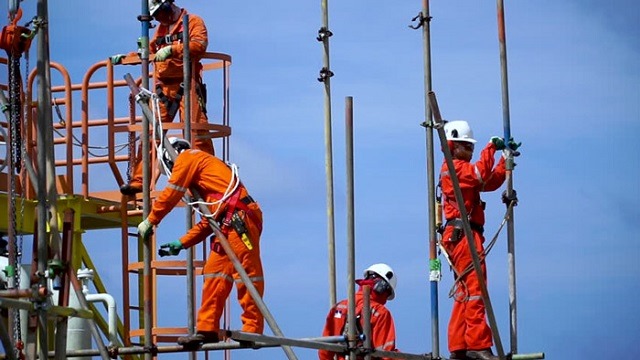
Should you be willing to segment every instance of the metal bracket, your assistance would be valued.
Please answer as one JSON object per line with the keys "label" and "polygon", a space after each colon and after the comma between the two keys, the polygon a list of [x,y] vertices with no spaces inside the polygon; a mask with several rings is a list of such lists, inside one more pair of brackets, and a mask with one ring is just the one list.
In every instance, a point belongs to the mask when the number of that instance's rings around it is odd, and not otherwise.
{"label": "metal bracket", "polygon": [[316,79],[320,82],[326,82],[326,80],[334,76],[334,73],[327,68],[325,67],[324,67],[320,70],[319,74],[320,74],[318,78]]}
{"label": "metal bracket", "polygon": [[433,17],[429,16],[425,17],[421,11],[419,14],[412,18],[411,22],[416,22],[417,19],[418,21],[417,25],[413,26],[414,25],[408,25],[409,28],[416,30],[422,27],[426,22],[430,22],[432,18]]}
{"label": "metal bracket", "polygon": [[316,39],[321,42],[327,41],[329,37],[331,37],[333,34],[330,30],[324,27],[321,27],[318,31],[318,35]]}

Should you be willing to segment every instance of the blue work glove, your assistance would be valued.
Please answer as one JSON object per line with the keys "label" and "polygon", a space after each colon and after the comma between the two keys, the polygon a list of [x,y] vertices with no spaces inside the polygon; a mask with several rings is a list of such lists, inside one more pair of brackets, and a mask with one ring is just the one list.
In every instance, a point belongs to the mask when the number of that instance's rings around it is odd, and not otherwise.
{"label": "blue work glove", "polygon": [[[175,241],[161,245],[159,250],[158,251],[158,255],[161,257],[172,255],[174,256],[179,254],[182,249],[184,248],[182,244],[179,240],[175,240]],[[167,249],[169,250],[164,250]]]}
{"label": "blue work glove", "polygon": [[172,52],[171,46],[165,46],[156,52],[155,56],[154,61],[161,62],[165,61],[165,60],[171,56]]}
{"label": "blue work glove", "polygon": [[512,138],[511,137],[508,143],[508,146],[510,149],[515,151],[516,150],[522,145],[522,142],[514,142],[516,141]]}
{"label": "blue work glove", "polygon": [[148,219],[144,219],[138,226],[138,232],[139,236],[143,239],[147,239],[153,232],[153,225]]}
{"label": "blue work glove", "polygon": [[494,136],[490,138],[490,142],[493,143],[496,148],[496,150],[504,150],[506,147],[504,140],[504,139],[497,136]]}

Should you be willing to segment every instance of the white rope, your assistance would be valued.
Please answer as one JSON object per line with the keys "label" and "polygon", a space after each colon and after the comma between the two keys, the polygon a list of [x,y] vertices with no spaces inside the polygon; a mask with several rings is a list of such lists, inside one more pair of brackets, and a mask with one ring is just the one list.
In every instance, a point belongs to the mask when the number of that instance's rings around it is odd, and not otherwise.
{"label": "white rope", "polygon": [[[231,174],[231,178],[227,187],[221,198],[212,202],[198,201],[191,202],[187,202],[187,204],[193,207],[194,211],[203,216],[213,218],[218,215],[217,214],[221,207],[225,202],[238,188],[240,184],[240,180],[237,165],[233,163],[230,164]],[[208,215],[201,212],[198,207],[200,204],[208,206],[215,206],[215,210]]]}

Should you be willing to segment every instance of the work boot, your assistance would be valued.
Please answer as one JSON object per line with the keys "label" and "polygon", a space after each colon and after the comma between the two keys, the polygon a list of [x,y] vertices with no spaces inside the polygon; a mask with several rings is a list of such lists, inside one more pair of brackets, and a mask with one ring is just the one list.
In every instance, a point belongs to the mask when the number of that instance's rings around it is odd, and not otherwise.
{"label": "work boot", "polygon": [[451,352],[450,357],[449,359],[454,360],[466,360],[468,359],[466,355],[467,351],[465,350],[457,350]]}
{"label": "work boot", "polygon": [[125,184],[120,187],[120,192],[124,195],[132,196],[142,192],[142,187],[141,185],[133,184]]}
{"label": "work boot", "polygon": [[211,331],[198,331],[197,333],[192,335],[177,338],[177,343],[186,347],[191,347],[206,343],[215,343],[220,341],[217,332]]}
{"label": "work boot", "polygon": [[499,360],[499,357],[494,355],[493,354],[490,348],[489,349],[475,350],[468,350],[466,353],[467,358],[471,359],[486,360]]}

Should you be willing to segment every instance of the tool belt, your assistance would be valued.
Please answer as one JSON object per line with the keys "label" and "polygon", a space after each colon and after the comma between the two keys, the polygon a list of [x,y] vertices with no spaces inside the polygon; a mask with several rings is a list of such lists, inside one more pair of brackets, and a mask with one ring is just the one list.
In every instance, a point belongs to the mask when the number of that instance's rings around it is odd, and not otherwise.
{"label": "tool belt", "polygon": [[[448,219],[445,224],[439,230],[440,234],[443,234],[446,227],[453,226],[454,228],[450,241],[456,242],[460,240],[464,235],[463,221],[460,218]],[[484,228],[483,226],[473,222],[470,222],[470,226],[472,230],[477,232],[482,235],[484,232]]]}

